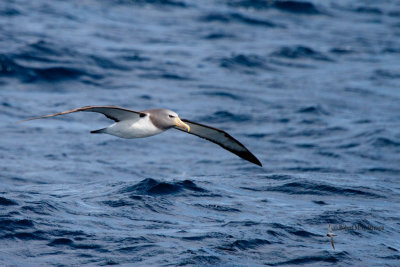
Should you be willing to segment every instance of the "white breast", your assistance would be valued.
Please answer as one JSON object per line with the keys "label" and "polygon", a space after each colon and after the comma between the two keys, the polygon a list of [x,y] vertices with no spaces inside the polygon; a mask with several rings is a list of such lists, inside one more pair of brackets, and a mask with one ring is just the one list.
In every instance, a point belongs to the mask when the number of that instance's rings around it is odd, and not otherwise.
{"label": "white breast", "polygon": [[150,136],[162,133],[164,130],[157,128],[151,121],[148,115],[138,120],[126,120],[115,123],[107,128],[106,127],[105,133],[123,138],[131,139],[134,138],[141,138]]}

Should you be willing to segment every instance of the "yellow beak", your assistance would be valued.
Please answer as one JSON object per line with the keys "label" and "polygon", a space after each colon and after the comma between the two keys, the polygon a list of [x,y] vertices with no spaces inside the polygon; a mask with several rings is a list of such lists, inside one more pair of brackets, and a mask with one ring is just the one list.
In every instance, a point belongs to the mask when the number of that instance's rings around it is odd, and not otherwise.
{"label": "yellow beak", "polygon": [[181,120],[181,119],[177,117],[176,119],[175,117],[175,124],[176,126],[185,130],[187,130],[187,132],[190,132],[190,126],[182,121]]}

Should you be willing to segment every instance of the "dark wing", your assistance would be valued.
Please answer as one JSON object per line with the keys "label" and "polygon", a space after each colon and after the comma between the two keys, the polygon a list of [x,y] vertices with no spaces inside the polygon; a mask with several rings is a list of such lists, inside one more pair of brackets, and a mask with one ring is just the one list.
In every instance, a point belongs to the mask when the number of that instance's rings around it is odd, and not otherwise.
{"label": "dark wing", "polygon": [[72,113],[81,111],[90,112],[96,112],[100,113],[104,115],[108,118],[118,122],[122,120],[133,119],[143,117],[147,114],[115,106],[86,106],[84,107],[78,108],[66,111],[48,115],[32,118],[20,121],[21,122],[38,119],[45,118]]}
{"label": "dark wing", "polygon": [[333,248],[334,249],[335,249],[334,242],[334,240],[332,236],[330,239],[331,244]]}
{"label": "dark wing", "polygon": [[174,127],[174,128],[190,134],[192,134],[212,142],[216,144],[244,159],[257,165],[262,166],[261,162],[241,143],[226,132],[222,130],[205,125],[194,122],[184,119],[181,120],[186,123],[190,126],[190,133],[178,127]]}

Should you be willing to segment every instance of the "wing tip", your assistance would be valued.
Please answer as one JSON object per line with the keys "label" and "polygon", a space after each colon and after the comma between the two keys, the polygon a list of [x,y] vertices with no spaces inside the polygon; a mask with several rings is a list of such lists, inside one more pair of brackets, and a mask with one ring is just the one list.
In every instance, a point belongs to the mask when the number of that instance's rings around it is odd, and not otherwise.
{"label": "wing tip", "polygon": [[33,117],[35,118],[30,118],[17,121],[14,123],[19,123],[17,124],[29,121],[39,119],[43,117]]}
{"label": "wing tip", "polygon": [[[228,138],[228,141],[233,142],[240,147],[239,149],[231,147],[225,143],[225,144],[216,138],[213,138],[206,134],[192,130],[191,132],[187,132],[177,127],[174,128],[187,133],[192,134],[212,142],[218,145],[236,155],[245,160],[261,167],[263,167],[262,163],[240,142],[223,130],[206,125],[195,122],[185,119],[180,119],[190,125],[195,125],[200,127],[204,127],[219,132],[217,133],[223,134],[225,138]],[[194,128],[196,127],[191,127]]]}
{"label": "wing tip", "polygon": [[246,150],[244,153],[233,153],[235,154],[239,156],[239,157],[252,163],[261,167],[263,167],[262,163],[258,160],[258,158],[247,149]]}
{"label": "wing tip", "polygon": [[21,120],[14,122],[18,124],[21,123],[31,120],[29,119],[23,119],[25,120]]}
{"label": "wing tip", "polygon": [[262,163],[252,154],[251,153],[252,157],[249,159],[246,158],[248,161],[261,167],[263,167]]}
{"label": "wing tip", "polygon": [[262,163],[257,159],[257,162],[254,162],[255,164],[261,167],[263,167]]}

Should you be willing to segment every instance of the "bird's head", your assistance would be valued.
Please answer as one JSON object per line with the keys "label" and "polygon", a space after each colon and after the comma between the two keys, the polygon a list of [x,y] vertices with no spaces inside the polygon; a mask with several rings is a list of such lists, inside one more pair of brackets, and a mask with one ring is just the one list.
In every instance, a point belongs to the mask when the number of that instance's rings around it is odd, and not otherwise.
{"label": "bird's head", "polygon": [[162,129],[168,129],[176,126],[188,132],[190,132],[190,126],[181,120],[176,112],[166,109],[152,109],[154,110],[149,110],[145,112],[150,114],[150,119],[152,120],[153,124]]}

